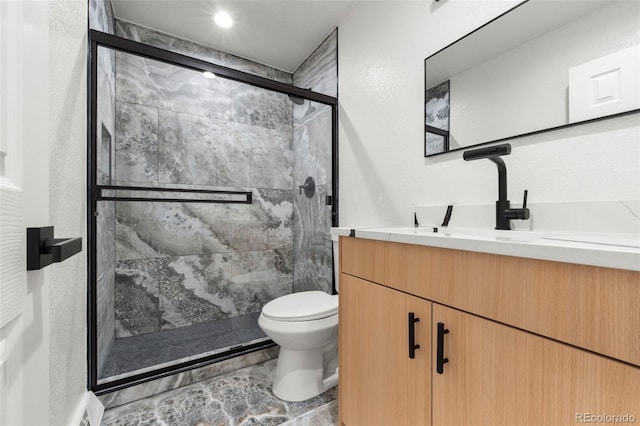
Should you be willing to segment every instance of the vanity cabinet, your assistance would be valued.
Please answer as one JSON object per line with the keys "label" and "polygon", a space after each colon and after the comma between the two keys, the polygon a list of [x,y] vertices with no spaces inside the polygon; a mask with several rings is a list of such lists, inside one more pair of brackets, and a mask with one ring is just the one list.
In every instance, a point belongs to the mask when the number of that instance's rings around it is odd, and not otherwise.
{"label": "vanity cabinet", "polygon": [[[339,390],[339,407],[346,407],[341,410],[343,425],[420,425],[429,424],[431,417],[430,344],[431,302],[348,275],[342,274],[341,279],[340,303],[345,303],[350,309],[339,309],[340,336],[341,371],[348,371],[349,384]],[[409,354],[409,329],[413,329],[415,353]],[[410,323],[410,314],[414,320]]]}
{"label": "vanity cabinet", "polygon": [[[540,425],[577,424],[580,415],[629,415],[640,421],[640,306],[640,274],[636,272],[363,239],[342,237],[340,245],[341,274],[339,327],[340,353],[339,417],[342,425]],[[408,312],[420,312],[415,330],[416,342],[421,344],[413,360],[408,357]],[[438,373],[438,359],[447,359]],[[431,345],[424,344],[425,337],[431,339]]]}
{"label": "vanity cabinet", "polygon": [[633,414],[640,420],[640,370],[611,359],[530,333],[433,303],[433,321],[442,323],[449,332],[444,337],[444,355],[448,360],[441,375],[434,370],[432,377],[433,389],[432,408],[434,425],[506,425],[572,425],[578,423],[577,417],[580,413],[599,414]]}

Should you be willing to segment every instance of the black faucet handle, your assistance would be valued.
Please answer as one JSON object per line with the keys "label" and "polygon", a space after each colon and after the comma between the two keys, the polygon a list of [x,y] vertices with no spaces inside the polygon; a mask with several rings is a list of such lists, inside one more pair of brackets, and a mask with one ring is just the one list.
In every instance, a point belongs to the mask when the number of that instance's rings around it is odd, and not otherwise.
{"label": "black faucet handle", "polygon": [[509,208],[504,210],[504,217],[508,219],[513,219],[526,220],[530,218],[530,211],[527,207],[528,190],[524,190],[523,204],[523,208]]}
{"label": "black faucet handle", "polygon": [[441,227],[448,227],[452,212],[453,208],[453,205],[448,205],[447,208],[445,215],[442,222]]}

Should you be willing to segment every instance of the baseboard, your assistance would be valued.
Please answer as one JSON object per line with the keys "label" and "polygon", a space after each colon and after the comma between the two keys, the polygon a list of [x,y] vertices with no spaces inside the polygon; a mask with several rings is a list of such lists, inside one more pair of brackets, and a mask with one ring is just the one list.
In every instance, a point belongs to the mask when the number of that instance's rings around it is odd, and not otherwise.
{"label": "baseboard", "polygon": [[86,392],[79,403],[75,413],[69,426],[100,426],[105,408],[103,405],[93,392]]}

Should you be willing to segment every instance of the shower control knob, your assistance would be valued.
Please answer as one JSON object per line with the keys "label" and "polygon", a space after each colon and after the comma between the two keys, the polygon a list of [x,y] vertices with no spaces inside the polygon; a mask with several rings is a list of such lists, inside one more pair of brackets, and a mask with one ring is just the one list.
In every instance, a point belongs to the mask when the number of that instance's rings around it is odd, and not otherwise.
{"label": "shower control knob", "polygon": [[316,188],[315,182],[313,178],[309,176],[309,177],[306,178],[304,185],[299,185],[300,196],[301,195],[304,188],[304,193],[307,198],[311,198],[315,193],[315,186]]}

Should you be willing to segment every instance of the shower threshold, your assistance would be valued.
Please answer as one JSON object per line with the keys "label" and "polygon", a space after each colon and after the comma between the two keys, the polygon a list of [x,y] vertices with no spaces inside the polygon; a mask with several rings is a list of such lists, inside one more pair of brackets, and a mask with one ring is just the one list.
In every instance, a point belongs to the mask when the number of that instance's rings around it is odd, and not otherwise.
{"label": "shower threshold", "polygon": [[98,384],[108,383],[113,381],[182,363],[229,351],[239,346],[245,346],[268,341],[268,337],[263,333],[258,324],[259,312],[239,316],[136,336],[116,339],[100,374]]}

